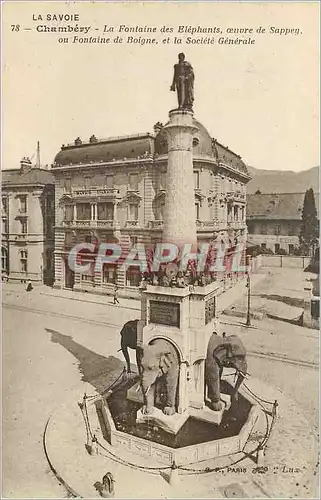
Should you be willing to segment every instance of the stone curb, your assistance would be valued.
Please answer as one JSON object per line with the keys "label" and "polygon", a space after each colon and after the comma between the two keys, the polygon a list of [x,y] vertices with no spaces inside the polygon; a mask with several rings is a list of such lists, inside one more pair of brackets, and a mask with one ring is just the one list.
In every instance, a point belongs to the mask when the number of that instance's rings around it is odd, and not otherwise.
{"label": "stone curb", "polygon": [[[42,292],[40,292],[40,295],[43,295],[58,298],[82,302],[95,304],[103,306],[120,307],[121,309],[140,310],[140,304],[139,307],[130,307],[126,305],[124,305],[120,303],[119,306],[115,306],[110,302],[102,302],[98,301],[90,300],[83,298],[65,296],[57,294]],[[135,299],[125,299],[128,300],[137,300]],[[122,300],[122,298],[119,299]]]}
{"label": "stone curb", "polygon": [[[82,400],[84,389],[78,389],[70,393],[69,397],[52,416],[48,423],[46,435],[46,449],[50,463],[60,481],[72,492],[79,492],[82,498],[97,498],[98,494],[93,488],[93,483],[100,480],[107,471],[112,471],[116,479],[116,498],[225,498],[224,489],[237,482],[246,497],[253,498],[317,498],[317,470],[318,454],[317,439],[298,406],[280,390],[251,377],[248,383],[254,392],[271,401],[278,400],[279,404],[278,418],[267,445],[263,467],[267,466],[269,470],[266,474],[253,474],[257,466],[251,459],[245,458],[238,467],[247,469],[246,475],[239,471],[192,475],[184,474],[176,487],[170,486],[162,474],[157,474],[131,468],[114,461],[108,453],[89,455],[85,449],[86,434],[83,420],[77,402]],[[93,404],[88,410],[93,432],[99,434],[100,430],[96,413]],[[222,464],[204,462],[195,468],[215,467]],[[241,456],[227,457],[228,465]],[[94,392],[90,385],[87,392]],[[291,468],[299,470],[291,473]]]}

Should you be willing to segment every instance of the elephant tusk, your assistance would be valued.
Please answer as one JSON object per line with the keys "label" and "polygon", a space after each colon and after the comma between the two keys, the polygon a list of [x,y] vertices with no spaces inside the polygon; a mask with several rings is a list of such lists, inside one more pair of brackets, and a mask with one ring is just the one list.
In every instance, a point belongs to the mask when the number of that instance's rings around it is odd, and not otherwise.
{"label": "elephant tusk", "polygon": [[149,392],[151,387],[151,386],[149,386],[146,391],[145,393],[146,397]]}

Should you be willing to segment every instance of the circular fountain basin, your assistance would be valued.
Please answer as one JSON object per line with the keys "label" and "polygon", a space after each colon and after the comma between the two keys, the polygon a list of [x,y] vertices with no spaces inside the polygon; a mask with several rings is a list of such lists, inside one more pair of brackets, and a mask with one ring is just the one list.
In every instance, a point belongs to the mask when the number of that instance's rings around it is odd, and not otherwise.
{"label": "circular fountain basin", "polygon": [[[170,466],[174,462],[178,465],[184,465],[233,454],[242,451],[259,416],[260,410],[258,406],[253,404],[240,390],[238,401],[233,403],[229,409],[225,411],[220,425],[203,421],[190,416],[176,434],[170,433],[148,422],[136,423],[136,415],[142,405],[126,398],[128,389],[133,385],[134,381],[129,381],[126,385],[116,390],[107,397],[103,397],[96,402],[96,409],[104,438],[115,448],[128,451],[139,456],[150,457],[153,461]],[[227,394],[231,391],[231,387],[226,381],[222,381],[222,392]]]}

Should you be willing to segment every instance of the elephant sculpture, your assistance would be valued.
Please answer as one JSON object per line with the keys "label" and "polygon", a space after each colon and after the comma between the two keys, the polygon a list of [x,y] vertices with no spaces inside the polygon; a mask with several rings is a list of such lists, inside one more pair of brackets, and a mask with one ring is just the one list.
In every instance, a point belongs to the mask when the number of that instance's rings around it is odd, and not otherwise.
{"label": "elephant sculpture", "polygon": [[142,356],[140,360],[140,378],[144,401],[144,406],[142,412],[145,414],[151,414],[155,405],[155,400],[159,384],[164,383],[165,402],[162,410],[165,415],[174,415],[176,412],[176,397],[179,374],[179,356],[174,346],[169,342],[163,339],[155,339],[149,345],[142,348]]}
{"label": "elephant sculpture", "polygon": [[232,399],[236,400],[238,390],[242,383],[247,372],[247,366],[246,351],[244,346],[240,339],[235,335],[221,337],[213,333],[208,344],[205,365],[205,382],[208,389],[208,397],[210,401],[209,406],[212,410],[217,411],[222,409],[223,405],[220,399],[220,384],[223,368],[228,367],[235,368],[238,372],[238,376],[232,394]]}
{"label": "elephant sculpture", "polygon": [[121,337],[121,350],[124,356],[126,363],[126,369],[127,373],[131,373],[130,360],[128,348],[130,348],[136,351],[136,361],[138,369],[140,365],[139,361],[140,359],[140,350],[137,346],[137,331],[138,325],[140,320],[136,319],[137,320],[131,320],[125,323],[122,328],[120,333]]}

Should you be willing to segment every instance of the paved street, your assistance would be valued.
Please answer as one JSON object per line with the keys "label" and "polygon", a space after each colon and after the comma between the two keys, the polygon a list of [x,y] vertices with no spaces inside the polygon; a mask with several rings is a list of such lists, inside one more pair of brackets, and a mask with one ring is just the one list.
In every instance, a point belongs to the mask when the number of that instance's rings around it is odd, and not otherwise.
{"label": "paved street", "polygon": [[[58,485],[49,468],[44,455],[42,444],[44,427],[49,416],[72,389],[86,382],[96,385],[108,385],[108,375],[103,371],[106,358],[113,364],[115,373],[123,369],[122,355],[119,351],[119,331],[125,321],[139,317],[139,301],[120,299],[120,306],[110,305],[111,298],[74,294],[75,301],[68,299],[68,292],[39,288],[28,294],[20,285],[5,284],[3,291],[3,386],[4,390],[3,409],[3,496],[9,497],[56,498],[66,495],[65,490]],[[254,322],[258,328],[245,329],[240,318],[223,316],[222,330],[228,333],[236,333],[241,336],[249,352],[249,370],[250,374],[278,387],[302,406],[312,427],[316,428],[318,420],[318,332],[275,320],[266,320]]]}

